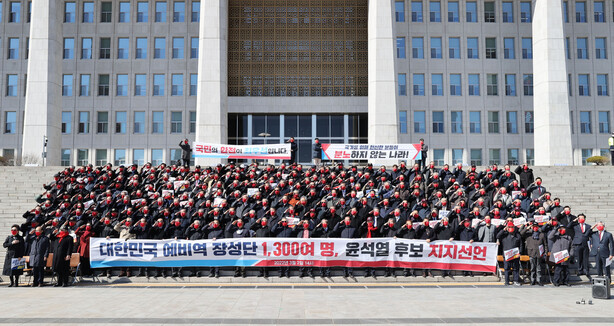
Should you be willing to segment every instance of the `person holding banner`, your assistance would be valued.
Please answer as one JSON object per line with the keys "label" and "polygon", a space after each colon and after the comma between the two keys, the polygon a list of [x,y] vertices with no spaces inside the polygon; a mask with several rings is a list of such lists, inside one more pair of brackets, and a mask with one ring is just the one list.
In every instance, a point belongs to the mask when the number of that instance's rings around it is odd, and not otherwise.
{"label": "person holding banner", "polygon": [[510,285],[510,271],[513,270],[513,277],[514,285],[519,286],[520,253],[523,251],[523,242],[521,237],[514,226],[513,222],[508,222],[507,227],[501,230],[497,235],[497,244],[502,246],[504,256],[505,286]]}
{"label": "person holding banner", "polygon": [[312,147],[312,153],[313,163],[317,170],[319,168],[321,164],[322,150],[322,146],[319,140],[319,138],[315,138],[314,143]]}
{"label": "person holding banner", "polygon": [[2,246],[7,249],[3,269],[3,275],[7,275],[10,279],[10,283],[9,287],[18,286],[19,284],[19,276],[23,274],[23,265],[14,262],[19,262],[24,255],[25,249],[25,245],[24,238],[19,233],[19,225],[15,224],[11,227],[11,235],[7,236]]}
{"label": "person holding banner", "polygon": [[566,228],[561,226],[560,226],[548,235],[548,240],[553,242],[551,250],[550,261],[555,264],[554,277],[552,283],[556,287],[563,285],[571,286],[568,281],[569,277],[568,268],[569,263],[568,261],[572,243],[572,239],[566,232]]}

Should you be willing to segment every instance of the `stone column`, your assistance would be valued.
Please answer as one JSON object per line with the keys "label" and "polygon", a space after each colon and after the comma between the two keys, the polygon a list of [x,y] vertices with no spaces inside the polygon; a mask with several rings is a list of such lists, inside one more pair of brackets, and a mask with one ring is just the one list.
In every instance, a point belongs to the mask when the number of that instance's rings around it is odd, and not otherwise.
{"label": "stone column", "polygon": [[573,165],[573,158],[570,123],[564,30],[563,25],[562,5],[560,0],[535,0],[534,5],[534,11],[532,27],[534,90],[534,138],[535,164],[543,166],[562,165]]}
{"label": "stone column", "polygon": [[25,101],[25,111],[22,153],[22,164],[42,164],[42,156],[44,137],[48,137],[46,166],[59,166],[61,157],[61,103],[62,53],[63,49],[62,38],[62,26],[63,2],[54,0],[37,0],[32,2],[30,30],[27,89]]}
{"label": "stone column", "polygon": [[[201,2],[201,10],[199,34],[199,52],[197,98],[196,141],[203,142],[227,144],[227,54],[228,32],[228,0],[208,0]],[[196,164],[207,166],[221,163],[220,159],[201,159],[196,159]]]}
{"label": "stone column", "polygon": [[[368,11],[368,50],[369,54],[368,65],[368,127],[368,140],[370,144],[398,144],[398,117],[396,95],[397,86],[395,68],[395,42],[393,26],[393,0],[370,0]],[[382,162],[378,161],[373,164],[389,164],[397,162]]]}

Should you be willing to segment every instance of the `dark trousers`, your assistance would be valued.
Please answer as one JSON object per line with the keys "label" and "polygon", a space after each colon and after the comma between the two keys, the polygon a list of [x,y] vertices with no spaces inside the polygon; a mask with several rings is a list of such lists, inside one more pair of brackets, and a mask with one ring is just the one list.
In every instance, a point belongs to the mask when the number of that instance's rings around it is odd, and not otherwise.
{"label": "dark trousers", "polygon": [[578,272],[581,273],[589,274],[589,249],[587,244],[584,244],[580,245],[573,245],[574,259],[577,261],[578,265]]}
{"label": "dark trousers", "polygon": [[68,284],[68,279],[70,272],[70,268],[69,263],[68,261],[64,261],[58,265],[55,269],[55,271],[57,275],[57,284],[60,285]]}
{"label": "dark trousers", "polygon": [[508,283],[510,282],[509,276],[511,270],[513,269],[513,281],[515,282],[519,282],[519,276],[520,260],[519,258],[508,261],[504,261],[505,278],[505,282]]}
{"label": "dark trousers", "polygon": [[92,274],[92,271],[90,267],[90,259],[91,258],[87,257],[80,256],[80,267],[79,267],[82,275],[88,276]]}
{"label": "dark trousers", "polygon": [[611,264],[610,266],[606,266],[606,261],[607,257],[605,258],[597,256],[596,259],[596,263],[597,275],[600,276],[605,276],[611,279]]}
{"label": "dark trousers", "polygon": [[344,267],[344,273],[347,277],[347,275],[352,276],[353,276],[353,268],[351,267]]}
{"label": "dark trousers", "polygon": [[329,277],[330,275],[330,267],[320,267],[320,276],[325,276]]}
{"label": "dark trousers", "polygon": [[10,280],[10,284],[12,284],[16,286],[19,284],[19,276],[21,275],[11,275],[9,276]]}
{"label": "dark trousers", "polygon": [[181,165],[186,166],[184,167],[189,167],[190,165],[190,161],[189,157],[188,159],[183,159],[182,157],[181,161]]}
{"label": "dark trousers", "polygon": [[529,276],[531,283],[538,282],[536,283],[541,283],[541,277],[542,273],[541,266],[541,262],[542,258],[540,257],[530,257],[530,272]]}
{"label": "dark trousers", "polygon": [[614,167],[614,150],[610,150],[611,156],[611,163]]}
{"label": "dark trousers", "polygon": [[417,164],[421,167],[419,168],[422,169],[425,167],[426,161],[427,160],[424,159],[420,160],[415,160],[415,164]]}
{"label": "dark trousers", "polygon": [[555,265],[553,282],[555,285],[568,284],[568,279],[569,275],[568,270],[568,265],[558,264]]}
{"label": "dark trousers", "polygon": [[290,268],[286,266],[287,267],[280,267],[279,270],[280,276],[289,276],[290,274]]}
{"label": "dark trousers", "polygon": [[33,267],[33,285],[37,286],[35,285],[43,284],[44,280],[44,266],[39,266],[41,267]]}
{"label": "dark trousers", "polygon": [[210,275],[219,275],[219,267],[210,267],[209,272]]}

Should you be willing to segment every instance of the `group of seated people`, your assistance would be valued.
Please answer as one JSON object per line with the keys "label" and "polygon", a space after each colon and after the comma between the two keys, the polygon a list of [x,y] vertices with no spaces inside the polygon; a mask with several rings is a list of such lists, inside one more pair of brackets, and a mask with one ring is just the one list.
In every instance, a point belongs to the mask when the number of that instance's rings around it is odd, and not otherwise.
{"label": "group of seated people", "polygon": [[[229,164],[204,168],[162,164],[156,167],[151,164],[113,167],[110,163],[104,166],[68,167],[54,176],[53,182],[44,185],[45,192],[37,199],[38,205],[23,215],[25,223],[12,226],[12,235],[3,243],[13,258],[29,255],[34,277],[33,286],[43,286],[43,268],[49,253],[54,253],[53,264],[60,285],[68,285],[68,263],[71,252],[80,253],[82,271],[85,276],[94,272],[89,266],[89,238],[94,237],[129,239],[211,239],[257,237],[363,238],[394,237],[410,239],[482,242],[498,242],[500,253],[515,247],[531,257],[531,284],[542,284],[541,266],[551,252],[576,245],[574,232],[580,225],[587,238],[604,227],[584,229],[584,215],[577,217],[544,187],[540,178],[534,178],[532,169],[525,164],[514,169],[506,164],[502,170],[495,164],[479,172],[475,166],[436,167],[432,161],[423,168],[418,164],[409,167],[403,162],[388,169],[384,166],[345,167],[341,164],[306,168],[298,164],[287,165]],[[119,276],[177,276],[187,273],[200,277],[206,270],[195,268],[121,268]],[[381,268],[384,276],[413,275],[434,276],[431,270]],[[505,261],[505,283],[509,284],[512,270],[515,284],[519,284],[519,258]],[[298,268],[299,276],[330,276],[331,268]],[[561,270],[555,271],[555,285],[568,284],[566,261],[555,265]],[[278,276],[290,278],[290,268],[281,267]],[[209,268],[209,277],[219,277],[220,268]],[[588,254],[583,259],[581,272],[588,273]],[[272,268],[258,268],[260,276],[267,277]],[[375,277],[376,269],[366,268],[363,275]],[[235,268],[235,276],[245,276],[245,268]],[[343,268],[344,275],[353,277],[353,268]],[[107,269],[102,272],[111,277],[114,271]],[[452,276],[452,272],[443,270],[442,276]],[[18,285],[18,274],[10,280]],[[472,272],[462,272],[466,276],[473,276]]]}

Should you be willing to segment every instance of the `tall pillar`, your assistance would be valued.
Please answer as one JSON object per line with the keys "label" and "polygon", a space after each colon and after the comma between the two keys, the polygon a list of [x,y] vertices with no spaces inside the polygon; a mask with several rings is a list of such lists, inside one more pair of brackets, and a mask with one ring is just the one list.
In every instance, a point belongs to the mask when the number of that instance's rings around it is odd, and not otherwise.
{"label": "tall pillar", "polygon": [[562,5],[560,0],[536,0],[532,27],[534,90],[534,140],[535,164],[543,166],[562,165],[573,165],[572,143],[571,139],[565,47],[563,24]]}
{"label": "tall pillar", "polygon": [[[228,0],[208,0],[201,2],[201,11],[199,31],[199,56],[198,69],[196,141],[202,142],[227,144],[227,53],[228,31]],[[209,159],[197,158],[195,163],[205,166],[221,163],[221,159]]]}
{"label": "tall pillar", "polygon": [[62,26],[63,2],[54,0],[37,0],[32,2],[32,7],[30,29],[27,89],[25,101],[25,111],[22,153],[22,164],[42,164],[42,155],[45,136],[48,137],[46,166],[59,166],[61,155],[61,124],[60,119],[61,105],[62,45]]}
{"label": "tall pillar", "polygon": [[[398,118],[396,98],[395,47],[393,24],[393,16],[394,12],[392,0],[370,0],[368,11],[368,50],[369,54],[368,65],[368,140],[370,144],[398,144]],[[381,165],[392,162],[376,162]]]}

